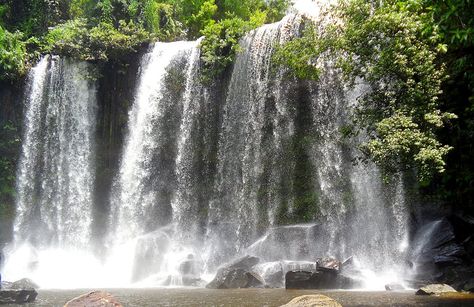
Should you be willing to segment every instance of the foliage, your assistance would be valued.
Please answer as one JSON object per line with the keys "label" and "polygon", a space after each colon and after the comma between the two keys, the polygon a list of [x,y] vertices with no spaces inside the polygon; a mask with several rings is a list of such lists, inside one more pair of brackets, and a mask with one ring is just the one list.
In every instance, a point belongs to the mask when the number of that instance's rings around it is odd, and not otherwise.
{"label": "foliage", "polygon": [[27,53],[26,43],[23,39],[23,36],[21,32],[16,32],[12,33],[0,26],[0,80],[13,79],[24,73],[26,69]]}
{"label": "foliage", "polygon": [[432,185],[424,190],[424,194],[435,198],[449,204],[454,207],[470,208],[474,213],[474,162],[472,158],[474,154],[474,102],[474,2],[469,0],[428,1],[424,0],[425,4],[434,21],[433,27],[437,29],[443,42],[447,47],[447,51],[442,58],[446,65],[449,77],[443,85],[443,93],[440,98],[440,103],[444,109],[458,115],[458,119],[439,133],[441,140],[455,148],[448,154],[446,172],[436,178]]}
{"label": "foliage", "polygon": [[69,21],[54,28],[49,31],[44,40],[43,52],[63,54],[84,60],[106,60],[110,57],[117,58],[126,53],[135,51],[138,46],[149,39],[148,33],[142,28],[136,25],[132,22],[127,23],[121,21],[117,30],[112,24],[105,22],[101,22],[96,26],[90,29],[87,28],[87,21],[84,19],[77,19]]}
{"label": "foliage", "polygon": [[16,0],[6,0],[0,7],[0,23],[8,32],[1,38],[6,51],[2,58],[5,71],[9,71],[5,78],[22,74],[26,71],[28,57],[24,55],[29,38],[38,37],[41,52],[62,54],[85,60],[110,60],[136,50],[138,46],[153,40],[169,41],[183,38],[194,39],[203,34],[211,36],[203,41],[206,67],[209,76],[215,76],[233,60],[240,37],[247,31],[266,22],[271,22],[282,17],[289,3],[288,0],[250,0],[238,1],[216,0]]}
{"label": "foliage", "polygon": [[217,23],[210,23],[202,32],[206,39],[202,42],[201,48],[202,58],[205,66],[203,74],[207,77],[211,78],[219,74],[231,63],[232,63],[235,55],[240,49],[239,48],[238,42],[241,36],[247,31],[251,29],[251,25],[240,18],[235,17],[231,19],[225,19]]}
{"label": "foliage", "polygon": [[299,79],[308,80],[318,80],[320,71],[317,66],[317,58],[321,51],[318,44],[316,44],[316,32],[314,25],[307,21],[306,26],[301,37],[296,38],[283,45],[277,47],[272,60],[278,65],[287,67],[292,75]]}
{"label": "foliage", "polygon": [[326,32],[305,31],[302,37],[282,47],[277,55],[277,60],[292,69],[297,77],[308,79],[317,79],[319,72],[315,64],[317,57],[327,51],[337,55],[337,65],[343,72],[350,84],[354,85],[362,78],[370,90],[360,96],[354,119],[356,132],[365,131],[369,138],[368,142],[362,145],[362,151],[388,173],[411,167],[418,168],[420,181],[427,183],[435,173],[444,173],[446,155],[452,147],[440,144],[436,133],[450,119],[456,118],[454,114],[440,111],[439,99],[442,83],[446,77],[445,66],[438,63],[446,48],[427,8],[419,1],[399,1],[391,0],[375,4],[361,0],[343,0],[337,5],[335,18],[342,20],[327,27]]}

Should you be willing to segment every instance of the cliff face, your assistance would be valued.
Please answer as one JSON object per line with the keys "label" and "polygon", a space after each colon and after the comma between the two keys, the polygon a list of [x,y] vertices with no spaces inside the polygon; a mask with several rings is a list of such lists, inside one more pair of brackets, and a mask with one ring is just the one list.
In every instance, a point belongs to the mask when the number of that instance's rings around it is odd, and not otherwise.
{"label": "cliff face", "polygon": [[98,73],[97,102],[98,106],[97,119],[96,146],[96,173],[94,198],[95,208],[94,216],[93,233],[100,237],[106,229],[107,218],[108,214],[108,202],[109,194],[118,165],[120,162],[120,156],[123,144],[123,139],[127,132],[128,111],[132,104],[135,94],[140,68],[140,60],[144,50],[138,53],[129,55],[119,63],[107,63],[99,66]]}
{"label": "cliff face", "polygon": [[11,241],[12,237],[12,230],[14,214],[14,204],[15,194],[14,190],[16,167],[20,150],[20,140],[23,112],[23,95],[25,87],[25,80],[22,79],[13,84],[4,82],[0,84],[0,244]]}

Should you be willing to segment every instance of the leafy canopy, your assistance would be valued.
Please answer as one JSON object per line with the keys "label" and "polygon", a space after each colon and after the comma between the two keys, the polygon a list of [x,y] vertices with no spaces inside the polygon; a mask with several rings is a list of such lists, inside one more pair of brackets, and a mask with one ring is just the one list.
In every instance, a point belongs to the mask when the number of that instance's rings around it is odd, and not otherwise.
{"label": "leafy canopy", "polygon": [[334,22],[318,34],[318,26],[311,26],[298,38],[279,49],[276,55],[277,62],[288,67],[296,77],[304,79],[317,79],[321,70],[316,66],[317,60],[325,51],[336,56],[336,65],[343,73],[350,85],[356,85],[361,78],[370,90],[360,96],[355,112],[352,132],[356,134],[362,131],[368,136],[368,141],[361,145],[362,153],[382,167],[386,174],[413,167],[418,170],[419,178],[422,183],[427,183],[435,173],[445,172],[445,159],[451,147],[443,144],[439,141],[436,133],[451,119],[456,118],[454,114],[440,111],[439,98],[443,81],[447,78],[446,68],[439,60],[447,49],[438,28],[434,24],[432,11],[422,0],[400,1],[390,0],[374,3],[361,0],[341,0],[334,10]]}

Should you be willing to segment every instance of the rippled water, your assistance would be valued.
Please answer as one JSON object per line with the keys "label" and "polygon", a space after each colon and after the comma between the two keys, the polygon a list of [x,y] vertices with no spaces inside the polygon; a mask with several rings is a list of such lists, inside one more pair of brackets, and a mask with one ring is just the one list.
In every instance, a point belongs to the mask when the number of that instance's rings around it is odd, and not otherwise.
{"label": "rippled water", "polygon": [[[442,297],[416,296],[413,291],[393,292],[331,291],[297,290],[273,289],[246,289],[224,290],[196,289],[181,289],[117,289],[105,290],[112,294],[125,306],[228,306],[279,306],[298,296],[318,293],[326,295],[336,300],[344,306],[474,306],[474,294],[460,297]],[[35,303],[21,306],[62,306],[69,300],[90,290],[41,290]]]}

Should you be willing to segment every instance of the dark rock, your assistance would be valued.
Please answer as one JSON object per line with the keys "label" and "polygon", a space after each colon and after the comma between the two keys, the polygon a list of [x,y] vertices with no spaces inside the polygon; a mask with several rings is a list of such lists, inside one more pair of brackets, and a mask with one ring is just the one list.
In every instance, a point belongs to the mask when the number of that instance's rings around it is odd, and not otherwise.
{"label": "dark rock", "polygon": [[[459,264],[463,263],[463,260],[467,254],[463,246],[457,242],[455,232],[453,226],[447,218],[444,218],[438,221],[432,222],[432,229],[427,228],[431,233],[424,234],[422,233],[418,235],[421,239],[419,243],[415,238],[415,244],[423,244],[420,249],[419,253],[413,256],[413,262],[419,267],[429,267],[434,265],[441,266],[459,265]],[[428,241],[425,236],[429,235]]]}
{"label": "dark rock", "polygon": [[438,294],[457,292],[454,288],[448,285],[444,284],[431,284],[420,288],[416,293],[416,295],[440,295]]}
{"label": "dark rock", "polygon": [[218,270],[215,279],[209,283],[205,288],[216,289],[227,289],[244,288],[263,287],[264,283],[261,277],[259,277],[256,273],[247,271],[243,269],[239,268],[222,268]]}
{"label": "dark rock", "polygon": [[405,290],[405,287],[400,284],[392,283],[393,284],[389,284],[385,285],[385,289],[388,291],[400,291]]}
{"label": "dark rock", "polygon": [[83,306],[92,307],[122,307],[123,305],[115,298],[109,293],[101,291],[94,291],[89,293],[88,293],[75,298],[67,302],[63,307],[85,307]]}
{"label": "dark rock", "polygon": [[3,290],[4,289],[0,290],[0,304],[21,304],[34,302],[36,298],[38,293],[33,289],[28,290],[24,289],[9,289]]}
{"label": "dark rock", "polygon": [[285,284],[285,276],[286,272],[291,271],[306,271],[315,272],[317,266],[315,262],[302,261],[276,261],[272,262],[268,262],[260,263],[252,268],[252,271],[256,272],[263,278],[265,282],[265,286],[269,288],[283,288]]}
{"label": "dark rock", "polygon": [[307,307],[311,306],[328,307],[341,307],[343,306],[336,301],[331,298],[324,295],[316,294],[318,295],[305,295],[297,297],[293,299],[288,303],[284,305],[280,306],[281,307]]}
{"label": "dark rock", "polygon": [[252,287],[263,287],[264,283],[263,279],[256,273],[252,271],[252,267],[256,265],[260,260],[259,258],[247,255],[229,263],[218,269],[215,278],[205,288],[218,289],[249,288]]}
{"label": "dark rock", "polygon": [[288,271],[285,276],[285,288],[288,289],[348,289],[355,288],[359,286],[358,282],[351,278],[343,275],[342,274],[338,274],[333,271],[319,271],[315,272],[301,271]]}
{"label": "dark rock", "polygon": [[0,303],[3,304],[11,303],[20,304],[33,302],[36,298],[38,294],[35,289],[39,287],[32,280],[25,278],[14,282],[8,282],[6,281],[2,282],[0,292]]}
{"label": "dark rock", "polygon": [[464,291],[473,292],[474,292],[474,278],[473,278],[469,280],[464,284],[463,289]]}

